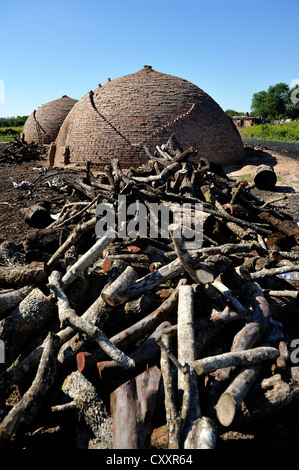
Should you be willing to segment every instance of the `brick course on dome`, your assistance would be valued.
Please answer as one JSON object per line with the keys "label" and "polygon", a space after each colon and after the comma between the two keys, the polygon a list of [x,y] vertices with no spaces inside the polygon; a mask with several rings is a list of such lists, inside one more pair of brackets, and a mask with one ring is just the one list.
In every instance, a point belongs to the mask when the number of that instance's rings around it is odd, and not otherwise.
{"label": "brick course on dome", "polygon": [[62,98],[48,102],[32,112],[26,121],[23,128],[22,137],[27,143],[45,144],[49,144],[55,140],[58,134],[60,128],[71,109],[78,101],[65,95]]}
{"label": "brick course on dome", "polygon": [[138,72],[109,81],[95,90],[87,93],[75,104],[62,125],[56,140],[49,154],[50,164],[57,166],[66,164],[85,165],[86,161],[90,161],[93,169],[101,170],[114,158],[118,158],[122,168],[136,167],[147,162],[148,157],[144,149],[144,145],[153,153],[157,145],[165,144],[171,135],[175,134],[184,149],[194,146],[198,149],[198,158],[205,158],[218,163],[229,163],[239,161],[243,158],[244,148],[239,134],[231,120],[211,97],[195,85],[184,79],[155,71],[148,65]]}

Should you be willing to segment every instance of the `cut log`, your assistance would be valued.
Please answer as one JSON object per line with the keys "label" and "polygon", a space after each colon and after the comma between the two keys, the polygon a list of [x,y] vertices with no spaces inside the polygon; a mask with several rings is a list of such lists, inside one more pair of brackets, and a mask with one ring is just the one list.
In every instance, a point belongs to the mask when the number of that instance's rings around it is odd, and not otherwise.
{"label": "cut log", "polygon": [[[207,418],[203,418],[199,402],[199,398],[196,374],[191,365],[195,361],[196,347],[194,329],[194,294],[191,286],[180,286],[179,291],[178,316],[178,361],[183,365],[188,364],[188,377],[179,370],[178,373],[178,390],[183,389],[182,408],[182,418],[184,426],[182,437],[182,442],[183,448],[189,449],[194,448],[214,448],[216,443],[216,429],[212,421]],[[188,409],[184,410],[185,405]]]}
{"label": "cut log", "polygon": [[180,237],[177,233],[180,227],[176,224],[171,224],[168,228],[170,234],[173,241],[176,253],[184,268],[188,274],[192,277],[193,281],[197,283],[198,281],[195,265],[195,263],[185,246],[184,240],[181,234]]}
{"label": "cut log", "polygon": [[[133,372],[124,370],[116,361],[105,361],[97,363],[99,374],[103,382],[103,387],[107,384],[108,388],[116,383],[120,382],[117,386],[122,382],[129,379],[132,374],[136,375],[149,368],[152,367],[159,358],[160,349],[157,343],[156,339],[161,337],[163,334],[176,335],[177,329],[176,325],[172,326],[169,322],[162,322],[143,344],[130,355],[130,358],[135,361],[135,368]],[[83,371],[86,364],[92,356],[82,352],[77,354],[77,369]]]}
{"label": "cut log", "polygon": [[[183,279],[179,282],[177,287],[165,301],[156,309],[151,313],[126,329],[110,338],[110,342],[114,344],[123,351],[127,349],[131,344],[136,343],[142,338],[147,338],[160,323],[167,320],[167,319],[177,306],[178,296],[178,290],[180,286],[184,284],[187,281]],[[92,356],[88,362],[91,365],[101,361],[106,360],[106,356],[101,348],[93,352]]]}
{"label": "cut log", "polygon": [[30,292],[33,288],[33,286],[25,286],[19,289],[0,294],[0,314],[2,314],[6,312],[12,308],[18,305]]}
{"label": "cut log", "polygon": [[75,228],[66,240],[56,251],[51,257],[47,263],[47,266],[50,270],[60,258],[63,257],[64,253],[81,238],[82,235],[95,226],[97,221],[97,216],[85,222],[77,225]]}
{"label": "cut log", "polygon": [[116,235],[115,230],[109,229],[105,235],[98,240],[65,274],[62,279],[64,289],[68,287],[80,274],[96,260],[107,246],[115,239]]}
{"label": "cut log", "polygon": [[275,348],[271,347],[258,347],[250,349],[243,351],[233,351],[215,356],[208,357],[194,361],[193,366],[197,374],[198,375],[207,374],[218,369],[218,368],[234,366],[250,366],[266,360],[276,359],[279,355],[279,350]]}
{"label": "cut log", "polygon": [[299,240],[299,228],[294,222],[286,220],[282,220],[278,218],[267,212],[263,212],[258,215],[259,219],[269,224],[276,230],[283,233],[289,237],[293,237],[297,244],[298,244]]}
{"label": "cut log", "polygon": [[32,422],[37,416],[44,402],[45,397],[50,388],[53,384],[55,379],[56,365],[56,356],[59,339],[53,334],[49,332],[36,375],[31,386],[21,399],[10,411],[0,424],[0,447],[4,447],[7,442],[12,438],[12,436],[18,433]]}
{"label": "cut log", "polygon": [[23,287],[29,285],[36,285],[43,284],[47,281],[47,277],[46,273],[44,269],[40,267],[33,267],[25,266],[19,265],[21,266],[0,266],[0,285],[3,287]]}
{"label": "cut log", "polygon": [[70,374],[65,380],[62,386],[62,391],[74,401],[76,405],[79,425],[78,436],[78,447],[82,449],[113,449],[112,426],[112,422],[111,415],[94,385],[82,374],[77,371]]}
{"label": "cut log", "polygon": [[239,412],[239,419],[241,423],[246,423],[269,416],[279,410],[283,409],[287,406],[298,403],[299,393],[299,367],[294,366],[289,369],[287,377],[279,373],[276,374],[270,377],[266,377],[255,383],[252,388],[250,393],[245,400]]}
{"label": "cut log", "polygon": [[7,351],[6,358],[7,363],[11,363],[22,349],[36,334],[53,316],[57,311],[55,303],[45,296],[39,288],[35,288],[22,300],[18,306],[13,309],[9,317],[3,319],[0,323],[0,338],[5,342]]}
{"label": "cut log", "polygon": [[177,259],[172,262],[149,274],[138,280],[128,287],[124,293],[124,297],[126,300],[130,300],[140,296],[145,292],[154,288],[161,284],[162,282],[174,279],[179,276],[185,271],[179,259]]}
{"label": "cut log", "polygon": [[123,293],[139,276],[139,275],[132,266],[128,266],[125,270],[113,284],[113,285],[102,291],[101,296],[106,303],[110,306],[114,306],[118,303],[123,302]]}
{"label": "cut log", "polygon": [[152,422],[152,417],[154,412],[161,381],[161,373],[159,368],[154,366],[118,388],[111,393],[111,408],[113,427],[113,449],[149,449],[151,444]]}
{"label": "cut log", "polygon": [[49,211],[45,209],[46,208],[36,204],[23,211],[25,221],[30,225],[37,228],[44,228],[48,226],[51,222],[52,220]]}
{"label": "cut log", "polygon": [[273,168],[267,165],[262,164],[264,165],[259,165],[254,171],[252,177],[253,175],[253,180],[257,188],[263,190],[272,190],[275,186],[277,181],[277,177],[275,172]]}
{"label": "cut log", "polygon": [[[168,437],[168,449],[179,449],[180,445],[182,421],[177,408],[176,401],[175,387],[176,379],[175,370],[173,367],[165,350],[162,347],[161,354],[160,364],[164,387],[164,400],[166,415],[166,422]],[[171,343],[170,335],[164,334],[162,337],[162,342],[169,351]]]}
{"label": "cut log", "polygon": [[220,397],[216,406],[216,410],[219,421],[223,426],[230,426],[234,419],[236,414],[248,393],[254,382],[259,374],[261,369],[260,364],[258,366],[247,368],[240,372],[227,389]]}
{"label": "cut log", "polygon": [[135,367],[135,361],[128,357],[121,351],[111,343],[104,333],[98,328],[88,322],[81,317],[78,317],[72,309],[68,309],[60,313],[60,319],[63,325],[69,325],[73,328],[85,334],[92,340],[96,342],[102,349],[106,354],[125,368],[131,368]]}

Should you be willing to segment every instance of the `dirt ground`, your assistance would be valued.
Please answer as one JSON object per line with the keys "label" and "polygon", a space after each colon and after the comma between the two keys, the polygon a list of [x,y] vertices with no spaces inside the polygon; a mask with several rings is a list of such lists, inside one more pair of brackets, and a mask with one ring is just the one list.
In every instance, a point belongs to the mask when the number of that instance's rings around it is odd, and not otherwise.
{"label": "dirt ground", "polygon": [[[58,212],[65,201],[74,202],[72,195],[66,195],[51,185],[53,179],[59,177],[59,174],[66,170],[59,168],[49,168],[46,154],[40,159],[32,161],[24,161],[20,163],[2,163],[0,158],[0,209],[1,213],[0,222],[0,243],[4,241],[12,242],[17,245],[22,244],[30,229],[24,218],[24,210],[34,204],[48,205],[53,213]],[[277,182],[275,191],[259,191],[255,189],[252,191],[266,201],[283,196],[285,199],[278,201],[276,205],[292,215],[294,220],[299,219],[298,207],[299,199],[299,160],[281,154],[273,153],[269,149],[245,147],[247,149],[245,159],[242,163],[223,167],[225,172],[233,178],[246,178],[250,183],[253,170],[260,164],[272,166],[277,176]],[[23,180],[35,185],[30,189],[23,189],[15,188],[13,183],[20,184]],[[84,177],[84,171],[68,168],[67,172],[80,172]]]}
{"label": "dirt ground", "polygon": [[299,219],[298,207],[299,201],[299,159],[294,158],[282,153],[278,153],[267,148],[257,146],[251,147],[245,146],[245,159],[241,164],[229,165],[224,167],[226,173],[233,178],[242,178],[247,179],[250,183],[252,180],[252,174],[256,167],[262,164],[268,165],[273,168],[277,176],[277,183],[275,187],[275,191],[263,191],[254,189],[252,193],[257,195],[266,202],[275,199],[284,198],[274,204],[293,216],[295,222]]}
{"label": "dirt ground", "polygon": [[[0,163],[0,208],[1,212],[0,223],[0,243],[5,241],[14,243],[21,252],[24,241],[30,232],[30,228],[24,219],[23,210],[33,204],[40,203],[50,206],[53,213],[59,211],[65,202],[73,200],[71,194],[63,194],[50,184],[64,169],[49,168],[46,155],[40,159],[18,163]],[[298,209],[299,203],[299,160],[261,148],[256,147],[246,149],[246,158],[241,164],[224,167],[225,172],[234,178],[245,178],[249,180],[255,167],[263,163],[273,167],[278,179],[275,191],[263,191],[253,190],[266,201],[280,197],[286,197],[275,204],[291,214],[295,220],[299,219]],[[264,419],[261,423],[248,426],[243,430],[237,429],[227,433],[223,432],[218,440],[217,449],[250,449],[254,448],[269,449],[275,449],[298,448],[299,438],[299,429],[297,419],[299,408],[299,403],[290,409],[284,410],[273,417]],[[75,436],[75,424],[71,415],[60,422],[50,416],[45,427],[42,421],[34,423],[34,427],[26,434],[19,446],[30,450],[75,448],[74,442]],[[29,189],[14,188],[13,182],[18,184],[23,181],[27,181],[35,185]],[[81,171],[73,169],[68,171],[73,172]]]}

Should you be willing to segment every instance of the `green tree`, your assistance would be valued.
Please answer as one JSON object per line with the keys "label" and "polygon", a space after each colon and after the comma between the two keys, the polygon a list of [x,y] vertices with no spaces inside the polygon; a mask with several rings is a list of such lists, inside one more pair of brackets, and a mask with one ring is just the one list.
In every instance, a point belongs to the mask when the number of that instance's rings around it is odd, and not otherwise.
{"label": "green tree", "polygon": [[251,114],[254,116],[262,117],[263,118],[267,118],[267,109],[266,102],[267,92],[265,91],[259,91],[261,92],[254,93],[253,96],[251,106]]}
{"label": "green tree", "polygon": [[16,117],[0,117],[0,127],[8,127],[23,126],[28,117],[29,116],[18,116]]}
{"label": "green tree", "polygon": [[228,109],[224,112],[231,117],[236,116],[244,116],[245,114],[246,113],[236,111],[232,109]]}
{"label": "green tree", "polygon": [[252,115],[261,117],[272,120],[277,119],[284,117],[293,117],[296,112],[296,108],[291,101],[290,97],[291,91],[289,87],[286,83],[281,82],[269,87],[267,91],[261,91],[254,94],[252,99],[251,108]]}
{"label": "green tree", "polygon": [[269,87],[267,94],[266,101],[266,106],[268,110],[268,114],[270,119],[281,118],[286,115],[286,109],[287,105],[290,100],[290,90],[288,85],[284,83],[280,83]]}

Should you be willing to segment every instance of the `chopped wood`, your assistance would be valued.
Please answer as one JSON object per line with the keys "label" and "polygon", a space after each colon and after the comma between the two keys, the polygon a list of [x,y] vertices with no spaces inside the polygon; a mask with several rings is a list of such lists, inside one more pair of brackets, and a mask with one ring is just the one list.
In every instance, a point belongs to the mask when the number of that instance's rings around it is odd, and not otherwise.
{"label": "chopped wood", "polygon": [[208,357],[194,361],[193,366],[198,376],[199,375],[206,374],[216,370],[223,367],[238,366],[249,366],[260,362],[265,360],[274,359],[280,355],[278,349],[270,347],[257,347],[252,349],[248,349],[244,351],[233,351],[215,356]]}
{"label": "chopped wood", "polygon": [[83,234],[95,226],[97,218],[95,217],[85,222],[80,224],[78,224],[67,239],[52,256],[47,263],[48,268],[51,269],[55,264],[64,254],[68,249],[78,241]]}
{"label": "chopped wood", "polygon": [[[164,388],[164,397],[166,414],[166,418],[168,437],[168,449],[180,449],[181,420],[181,416],[179,415],[176,403],[175,387],[174,385],[175,381],[174,372],[169,359],[169,356],[166,352],[162,347],[161,352],[161,358],[160,363],[163,380]],[[170,349],[170,336],[165,333],[162,337],[162,343],[165,344],[166,348]]]}
{"label": "chopped wood", "polygon": [[232,423],[234,419],[236,414],[253,384],[260,372],[261,368],[260,365],[256,367],[252,367],[246,368],[238,374],[236,378],[232,382],[224,393],[220,397],[218,402],[216,406],[217,417],[220,423],[224,426],[228,426]]}
{"label": "chopped wood", "polygon": [[28,285],[30,286],[25,286],[21,288],[4,293],[0,293],[0,314],[2,314],[6,312],[19,304],[30,292],[33,288],[33,286]]}
{"label": "chopped wood", "polygon": [[45,270],[41,267],[34,267],[19,265],[21,266],[0,266],[0,283],[1,287],[23,287],[32,284],[30,285],[37,284],[35,285],[44,284],[47,280],[47,276]]}
{"label": "chopped wood", "polygon": [[64,381],[62,387],[62,391],[68,396],[73,399],[77,410],[79,426],[78,437],[77,435],[78,444],[78,448],[83,449],[112,449],[112,420],[109,411],[106,406],[94,385],[85,377],[79,372],[72,372]]}
{"label": "chopped wood", "polygon": [[154,412],[161,379],[161,371],[156,365],[131,380],[123,384],[111,393],[111,410],[113,426],[113,449],[149,449],[151,444],[152,418]]}
{"label": "chopped wood", "polygon": [[93,264],[103,251],[113,240],[116,236],[115,232],[111,229],[109,229],[106,234],[95,243],[65,274],[62,279],[63,286],[66,288],[87,268],[92,264]]}
{"label": "chopped wood", "polygon": [[43,292],[37,287],[29,292],[27,296],[12,310],[11,315],[0,321],[0,338],[6,343],[6,360],[7,364],[11,364],[27,343],[34,338],[34,337],[53,316],[56,311],[55,305],[49,297],[45,296]]}
{"label": "chopped wood", "polygon": [[253,180],[255,184],[258,189],[271,190],[275,187],[277,181],[277,177],[273,168],[267,165],[259,165],[254,171],[252,177],[253,175]]}
{"label": "chopped wood", "polygon": [[31,386],[18,403],[13,407],[0,424],[0,447],[4,447],[6,442],[10,440],[12,436],[20,432],[20,428],[28,426],[38,414],[43,403],[47,392],[54,382],[55,376],[55,366],[58,343],[58,338],[53,333],[49,333],[44,348],[36,375]]}
{"label": "chopped wood", "polygon": [[125,368],[135,367],[135,361],[127,356],[110,342],[106,335],[98,328],[88,322],[81,317],[78,317],[76,313],[72,309],[68,309],[60,313],[60,320],[62,321],[62,325],[69,325],[73,328],[85,334],[99,345],[106,354],[107,354],[114,360],[120,364]]}
{"label": "chopped wood", "polygon": [[[298,256],[299,230],[293,217],[276,204],[282,197],[265,201],[254,193],[261,183],[276,186],[273,168],[258,168],[253,184],[231,179],[220,166],[200,156],[200,148],[183,149],[176,136],[172,135],[166,143],[143,148],[150,161],[137,168],[123,169],[117,154],[100,174],[94,175],[89,156],[84,171],[72,168],[46,169],[34,181],[44,181],[45,189],[59,191],[58,197],[50,200],[42,195],[37,204],[21,211],[31,229],[22,246],[0,243],[0,385],[1,447],[19,447],[18,437],[35,424],[40,427],[50,419],[67,419],[71,415],[76,422],[77,438],[71,446],[90,449],[149,448],[154,440],[151,436],[154,429],[167,429],[167,438],[161,447],[173,449],[200,449],[217,447],[217,425],[234,430],[231,426],[264,416],[283,406],[293,405],[298,398],[298,369],[292,365],[297,361],[295,319],[298,312]],[[9,148],[6,157],[28,159],[33,148],[22,143]],[[113,222],[105,225],[102,201],[116,213]],[[161,210],[161,204],[170,211],[168,221]],[[198,243],[194,245],[189,237],[191,230]],[[21,398],[10,406],[18,390]],[[174,207],[181,209],[180,218],[173,212]],[[158,213],[152,210],[154,202],[160,208]],[[108,228],[99,236],[99,226]],[[134,235],[127,229],[134,224]],[[23,392],[26,383],[30,396]],[[45,229],[32,229],[43,224]],[[31,184],[32,192],[38,188]]]}

